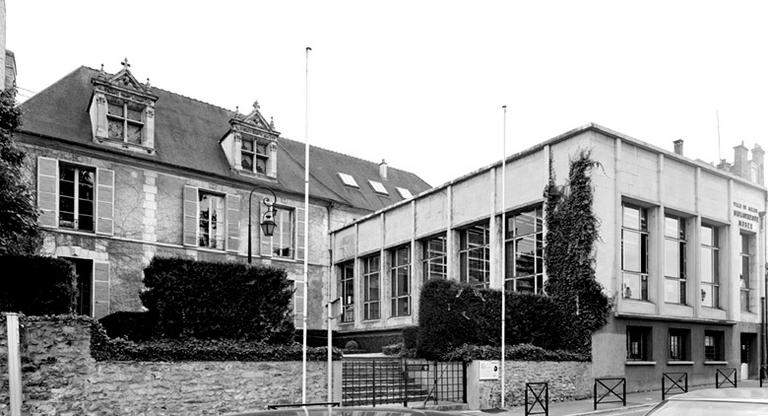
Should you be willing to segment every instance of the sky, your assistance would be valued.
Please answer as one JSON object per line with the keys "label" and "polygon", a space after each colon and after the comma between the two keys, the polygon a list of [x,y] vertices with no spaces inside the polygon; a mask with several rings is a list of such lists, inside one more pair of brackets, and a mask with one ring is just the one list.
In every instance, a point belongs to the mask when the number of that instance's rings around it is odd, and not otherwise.
{"label": "sky", "polygon": [[[7,0],[7,48],[15,52],[21,98],[31,96],[82,65],[115,73],[121,69],[120,61],[128,57],[133,75],[158,87],[243,113],[249,112],[257,99],[266,118],[272,117],[283,137],[305,141],[305,75],[309,78],[308,135],[311,144],[376,162],[385,159],[390,167],[412,171],[436,186],[502,158],[503,126],[502,105],[507,105],[506,151],[510,155],[591,121],[671,151],[673,139],[685,139],[685,156],[710,162],[718,160],[718,117],[722,158],[733,159],[733,147],[742,141],[751,149],[755,143],[768,148],[768,2],[748,1],[289,1]],[[307,61],[305,47],[312,47]]]}

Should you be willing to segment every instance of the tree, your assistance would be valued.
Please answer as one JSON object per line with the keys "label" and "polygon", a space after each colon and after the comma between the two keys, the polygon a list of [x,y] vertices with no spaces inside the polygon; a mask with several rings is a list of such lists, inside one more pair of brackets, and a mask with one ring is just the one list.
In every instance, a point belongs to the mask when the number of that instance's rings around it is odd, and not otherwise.
{"label": "tree", "polygon": [[34,203],[33,193],[29,187],[29,183],[24,176],[23,167],[25,156],[23,151],[19,149],[13,138],[13,133],[20,125],[21,111],[15,106],[15,98],[16,92],[13,87],[0,92],[0,254],[33,254],[41,245],[41,235],[37,223],[38,211]]}
{"label": "tree", "polygon": [[591,333],[606,324],[610,303],[595,278],[594,259],[594,244],[598,237],[598,220],[592,211],[593,191],[589,171],[601,165],[592,159],[589,151],[582,150],[575,160],[571,161],[569,176],[566,186],[561,188],[555,185],[554,172],[550,172],[550,181],[545,191],[547,231],[545,253],[548,278],[545,291],[559,304],[564,308],[564,312],[573,317],[572,324],[565,328],[570,334],[564,339],[569,339],[573,344],[565,347],[589,354]]}

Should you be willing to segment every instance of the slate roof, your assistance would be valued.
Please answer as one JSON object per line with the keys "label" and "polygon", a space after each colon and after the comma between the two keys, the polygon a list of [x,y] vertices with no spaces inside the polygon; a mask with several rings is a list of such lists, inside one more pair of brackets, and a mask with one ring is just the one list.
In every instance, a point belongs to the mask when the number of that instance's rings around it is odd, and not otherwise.
{"label": "slate roof", "polygon": [[[145,155],[104,146],[103,149],[132,158],[154,161],[182,168],[188,168],[238,180],[262,183],[232,171],[219,142],[230,129],[229,121],[235,112],[151,86],[151,93],[159,97],[155,105],[155,155]],[[431,187],[414,173],[388,167],[388,181],[379,177],[379,164],[311,145],[310,152],[310,196],[337,202],[361,209],[373,211],[402,200],[395,187],[407,188],[415,195]],[[91,79],[98,74],[97,70],[82,66],[20,105],[23,115],[20,131],[64,141],[93,146],[91,123],[88,111],[93,89]],[[277,190],[304,194],[304,143],[281,137],[278,139],[277,184],[266,184]],[[355,177],[360,187],[352,188],[344,185],[338,175],[339,170]],[[377,194],[368,183],[369,179],[381,181],[389,192],[388,196]]]}

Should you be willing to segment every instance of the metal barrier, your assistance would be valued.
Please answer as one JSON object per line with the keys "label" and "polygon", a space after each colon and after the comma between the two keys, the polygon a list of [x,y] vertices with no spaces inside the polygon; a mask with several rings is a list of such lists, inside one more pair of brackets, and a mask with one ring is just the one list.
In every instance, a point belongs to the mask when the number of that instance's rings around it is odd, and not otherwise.
{"label": "metal barrier", "polygon": [[319,407],[321,406],[340,407],[340,402],[316,402],[314,403],[303,403],[283,404],[276,404],[268,405],[267,408],[269,410],[273,410],[281,408],[307,407]]}
{"label": "metal barrier", "polygon": [[[662,400],[665,400],[668,395],[672,394],[672,395],[676,394],[687,393],[688,391],[688,375],[686,371],[681,373],[663,373],[662,380]],[[669,380],[669,387],[667,387],[667,380]],[[674,389],[678,389],[678,391],[674,391]]]}
{"label": "metal barrier", "polygon": [[[531,383],[526,383],[525,392],[525,416],[534,415],[543,415],[548,416],[549,414],[548,408],[549,402],[549,390],[547,382],[535,382]],[[535,411],[537,404],[541,410]],[[528,398],[532,396],[533,402]]]}
{"label": "metal barrier", "polygon": [[[593,409],[597,411],[597,405],[601,403],[622,403],[623,406],[626,406],[626,378],[595,378],[593,389]],[[598,386],[600,386],[605,390],[598,398]],[[619,400],[606,400],[607,397],[614,397]],[[615,391],[621,386],[621,393]]]}
{"label": "metal barrier", "polygon": [[466,403],[466,362],[429,362],[422,360],[398,359],[359,359],[357,360],[344,360],[342,364],[342,404],[346,406],[391,404],[402,403],[405,407],[410,402],[427,402],[432,401],[436,404],[441,401]]}
{"label": "metal barrier", "polygon": [[716,388],[720,388],[727,383],[731,385],[732,387],[737,388],[737,370],[734,368],[729,368],[724,371],[721,369],[717,369],[716,374]]}

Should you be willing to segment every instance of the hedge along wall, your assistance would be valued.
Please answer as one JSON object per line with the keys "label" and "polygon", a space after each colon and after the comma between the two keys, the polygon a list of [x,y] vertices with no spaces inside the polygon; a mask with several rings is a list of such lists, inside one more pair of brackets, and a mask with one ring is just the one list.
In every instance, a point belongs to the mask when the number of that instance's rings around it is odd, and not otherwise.
{"label": "hedge along wall", "polygon": [[[562,362],[536,361],[505,361],[505,402],[507,406],[516,406],[525,404],[525,382],[548,382],[550,403],[558,401],[581,399],[592,396],[592,366],[590,362],[566,361]],[[468,404],[471,409],[484,409],[500,407],[500,385],[499,380],[479,380],[479,373],[480,361],[471,361],[467,368],[467,388]]]}
{"label": "hedge along wall", "polygon": [[[41,318],[29,317],[24,319],[22,354],[23,414],[100,414],[185,415],[189,414],[210,415],[259,409],[273,403],[293,403],[301,401],[301,361],[271,362],[120,362],[96,361],[90,356],[91,320],[87,318]],[[307,401],[327,401],[326,361],[307,362]],[[0,416],[9,415],[9,402],[7,380],[7,346],[5,320],[3,316],[0,329]],[[334,401],[341,398],[341,376],[335,376]],[[334,361],[334,375],[341,375],[341,362]]]}

